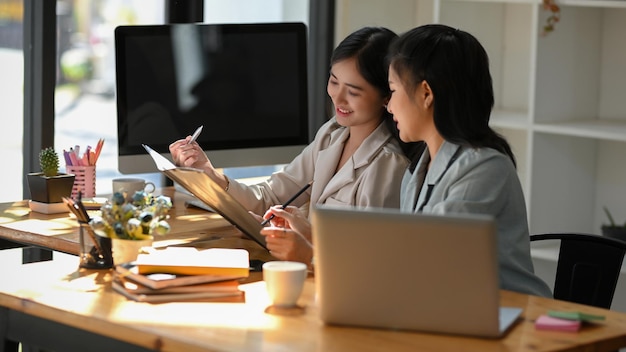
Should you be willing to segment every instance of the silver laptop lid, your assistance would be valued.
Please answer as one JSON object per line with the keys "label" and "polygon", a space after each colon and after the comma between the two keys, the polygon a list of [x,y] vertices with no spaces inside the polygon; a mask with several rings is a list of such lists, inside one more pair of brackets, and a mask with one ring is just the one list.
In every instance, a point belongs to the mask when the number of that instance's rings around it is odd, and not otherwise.
{"label": "silver laptop lid", "polygon": [[356,210],[352,208],[319,205],[312,211],[312,224],[315,253],[315,274],[320,316],[325,323],[348,325],[496,337],[501,334],[499,324],[499,288],[495,222],[491,217],[466,215],[442,216],[402,213],[397,210],[385,209]]}

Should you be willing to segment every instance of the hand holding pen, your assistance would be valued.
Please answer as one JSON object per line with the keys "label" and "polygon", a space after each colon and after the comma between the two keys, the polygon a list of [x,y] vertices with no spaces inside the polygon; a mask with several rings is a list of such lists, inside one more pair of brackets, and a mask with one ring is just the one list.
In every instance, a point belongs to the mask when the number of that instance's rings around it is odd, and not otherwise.
{"label": "hand holding pen", "polygon": [[200,164],[207,163],[207,157],[201,153],[202,151],[200,147],[192,145],[193,142],[197,140],[202,131],[203,126],[199,126],[190,137],[182,138],[169,145],[168,149],[171,153],[172,159],[177,166],[187,166],[191,167],[202,168]]}
{"label": "hand holding pen", "polygon": [[196,129],[191,138],[187,144],[191,144],[192,142],[196,141],[202,131],[203,127],[203,124]]}
{"label": "hand holding pen", "polygon": [[[312,185],[313,181],[311,181],[308,183],[301,189],[284,203],[282,204],[281,209],[284,209],[289,205],[296,199]],[[261,225],[264,226],[272,220],[275,216],[273,213],[269,218],[266,219],[261,222]]]}

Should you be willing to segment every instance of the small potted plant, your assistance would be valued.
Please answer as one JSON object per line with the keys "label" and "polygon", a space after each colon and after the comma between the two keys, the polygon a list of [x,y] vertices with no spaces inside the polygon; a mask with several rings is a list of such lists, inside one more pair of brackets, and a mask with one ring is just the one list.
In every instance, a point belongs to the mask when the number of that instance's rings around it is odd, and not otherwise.
{"label": "small potted plant", "polygon": [[63,203],[63,197],[70,197],[75,178],[75,175],[62,173],[59,172],[59,157],[53,147],[47,147],[40,151],[39,156],[39,160],[41,172],[27,173],[27,179],[31,196],[31,200],[40,203]]}
{"label": "small potted plant", "polygon": [[616,238],[621,240],[626,241],[626,224],[622,225],[616,224],[610,212],[607,207],[603,207],[604,211],[607,216],[609,220],[609,225],[602,225],[601,229],[604,236],[609,237]]}
{"label": "small potted plant", "polygon": [[119,192],[114,193],[111,199],[101,207],[101,215],[91,218],[90,225],[98,236],[111,238],[114,265],[135,260],[142,247],[151,247],[155,235],[164,235],[170,232],[170,227],[167,221],[169,211],[172,207],[172,202],[170,198],[162,195],[156,196],[144,191],[137,191],[132,197],[130,201],[126,200],[125,195]]}

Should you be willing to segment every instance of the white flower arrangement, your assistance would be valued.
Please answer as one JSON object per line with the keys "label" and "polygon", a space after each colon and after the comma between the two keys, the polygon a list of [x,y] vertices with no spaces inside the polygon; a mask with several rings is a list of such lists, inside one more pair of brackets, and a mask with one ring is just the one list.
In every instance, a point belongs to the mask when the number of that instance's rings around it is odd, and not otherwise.
{"label": "white flower arrangement", "polygon": [[134,194],[131,201],[127,202],[123,194],[118,192],[113,195],[110,201],[107,201],[101,208],[101,216],[94,216],[90,222],[91,227],[101,236],[113,238],[136,240],[152,239],[154,235],[162,235],[166,234],[170,231],[170,227],[167,221],[169,217],[168,213],[172,206],[172,202],[169,197],[161,195],[156,197],[149,193],[143,191],[139,191]]}

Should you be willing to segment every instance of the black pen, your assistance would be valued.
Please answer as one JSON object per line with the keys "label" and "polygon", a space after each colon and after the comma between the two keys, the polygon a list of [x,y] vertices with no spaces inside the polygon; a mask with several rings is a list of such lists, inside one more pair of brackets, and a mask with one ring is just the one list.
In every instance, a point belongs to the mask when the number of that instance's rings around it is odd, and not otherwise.
{"label": "black pen", "polygon": [[[281,210],[285,208],[312,185],[313,181],[311,181],[308,183],[293,196],[284,203],[281,207]],[[264,226],[271,220],[276,216],[273,213],[270,217],[262,221],[261,225]]]}

